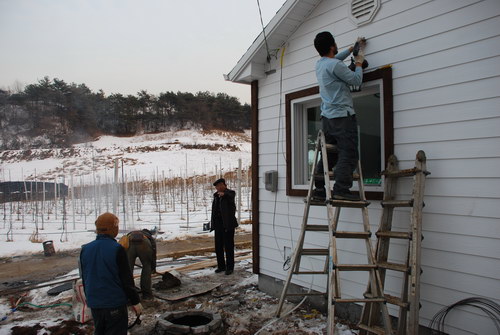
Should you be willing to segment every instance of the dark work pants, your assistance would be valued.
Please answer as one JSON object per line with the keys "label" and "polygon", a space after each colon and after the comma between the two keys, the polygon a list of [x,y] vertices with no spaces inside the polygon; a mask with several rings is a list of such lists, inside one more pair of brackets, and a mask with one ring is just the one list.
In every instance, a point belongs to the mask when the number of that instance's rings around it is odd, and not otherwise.
{"label": "dark work pants", "polygon": [[128,316],[127,307],[125,304],[124,306],[115,308],[97,309],[91,309],[94,325],[95,330],[94,331],[94,335],[126,335],[128,326]]}
{"label": "dark work pants", "polygon": [[[356,168],[359,157],[358,152],[358,133],[356,115],[331,119],[322,117],[322,128],[325,135],[325,140],[327,144],[333,144],[337,146],[337,153],[328,153],[328,167],[330,171],[335,166],[334,175],[334,194],[342,194],[349,193],[352,186],[352,177],[353,173]],[[323,175],[323,158],[322,156],[317,165],[316,174]],[[315,188],[323,188],[325,185],[324,179],[315,179]]]}
{"label": "dark work pants", "polygon": [[[235,230],[234,228],[226,230],[223,228],[216,227],[215,232],[215,248],[217,259],[217,265],[218,269],[234,270],[234,236]],[[225,257],[223,256],[225,252]]]}
{"label": "dark work pants", "polygon": [[142,266],[140,284],[143,298],[152,298],[152,281],[151,277],[152,273],[152,265],[154,254],[152,246],[149,240],[145,238],[142,242],[134,242],[130,241],[129,246],[127,253],[128,260],[132,273],[134,268],[137,256],[140,259]]}

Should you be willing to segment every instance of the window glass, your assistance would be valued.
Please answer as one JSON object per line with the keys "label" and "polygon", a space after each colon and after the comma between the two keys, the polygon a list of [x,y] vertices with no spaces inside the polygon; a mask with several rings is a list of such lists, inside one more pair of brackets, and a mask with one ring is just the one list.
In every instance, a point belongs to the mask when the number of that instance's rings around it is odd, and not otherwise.
{"label": "window glass", "polygon": [[353,96],[354,107],[357,117],[359,141],[359,151],[364,183],[366,185],[381,185],[381,180],[380,172],[383,170],[382,161],[382,152],[383,142],[381,136],[382,129],[381,118],[381,106],[379,85],[376,85],[362,91]]}
{"label": "window glass", "polygon": [[320,114],[321,113],[319,105],[307,108],[306,110],[307,114],[307,155],[308,159],[307,172],[307,180],[303,181],[306,183],[311,177],[311,170],[313,165],[315,146],[317,138],[318,131],[321,129],[321,125]]}

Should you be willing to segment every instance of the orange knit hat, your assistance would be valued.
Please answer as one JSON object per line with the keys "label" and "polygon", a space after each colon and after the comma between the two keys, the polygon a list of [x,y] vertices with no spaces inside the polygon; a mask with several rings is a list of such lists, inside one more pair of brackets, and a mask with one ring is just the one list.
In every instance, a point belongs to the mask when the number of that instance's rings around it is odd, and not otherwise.
{"label": "orange knit hat", "polygon": [[118,227],[119,219],[114,214],[110,213],[104,213],[99,216],[95,222],[96,228],[96,233],[99,234],[105,234],[109,235],[113,238],[117,236],[118,232]]}

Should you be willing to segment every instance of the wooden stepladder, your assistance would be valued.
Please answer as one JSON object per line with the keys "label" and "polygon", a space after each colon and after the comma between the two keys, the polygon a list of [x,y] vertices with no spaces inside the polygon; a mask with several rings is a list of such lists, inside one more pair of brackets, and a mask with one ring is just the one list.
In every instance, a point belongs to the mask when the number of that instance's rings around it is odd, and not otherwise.
{"label": "wooden stepladder", "polygon": [[[399,297],[385,294],[386,302],[399,308],[396,334],[401,335],[405,334],[409,335],[418,334],[419,321],[420,279],[421,249],[422,231],[421,227],[425,179],[429,173],[426,169],[426,157],[424,151],[417,151],[414,169],[399,170],[397,158],[393,155],[389,158],[387,168],[382,174],[385,178],[384,187],[384,195],[381,204],[383,208],[379,229],[376,234],[377,238],[376,259],[380,274],[383,288],[385,284],[387,270],[403,273],[401,293]],[[371,305],[364,308],[359,326],[361,330],[360,334],[367,334],[367,329],[374,328],[379,324],[377,306]],[[410,207],[410,213],[409,228],[405,231],[392,231],[392,224],[395,208]],[[407,246],[406,259],[402,262],[389,262],[389,250],[391,239],[406,240]],[[412,198],[408,200],[396,200],[396,188],[398,179],[404,177],[413,177]],[[371,296],[372,288],[368,287],[365,296]]]}
{"label": "wooden stepladder", "polygon": [[[358,174],[354,174],[353,179],[358,179],[360,201],[333,200],[330,192],[333,180],[333,172],[328,169],[327,150],[335,150],[335,146],[326,144],[324,133],[320,130],[317,137],[310,183],[308,194],[305,200],[305,207],[300,234],[293,255],[291,264],[278,306],[276,315],[280,316],[283,304],[286,296],[327,295],[328,303],[328,319],[327,334],[333,335],[335,328],[335,305],[341,303],[365,303],[365,305],[377,305],[379,313],[376,317],[384,323],[385,334],[390,334],[390,320],[383,291],[381,278],[375,260],[375,254],[370,240],[371,235],[367,207],[370,203],[366,201],[360,163],[358,161]],[[341,294],[340,275],[341,271],[363,271],[368,272],[370,292],[374,293],[371,297],[349,298],[342,298]],[[357,239],[364,242],[366,248],[367,264],[340,264],[337,249],[337,239]],[[327,292],[287,293],[293,275],[327,275]],[[339,230],[339,224],[340,212],[342,207],[358,208],[362,210],[363,224],[363,231],[349,231]],[[329,232],[329,248],[316,248],[312,249],[304,248],[305,237],[307,232]],[[328,224],[308,224],[309,210],[312,205],[325,206],[327,210]],[[300,265],[302,256],[326,256],[325,263],[322,271],[303,269]],[[325,178],[326,199],[319,201],[313,199],[314,178]],[[314,176],[320,151],[323,159],[324,172],[322,176]]]}

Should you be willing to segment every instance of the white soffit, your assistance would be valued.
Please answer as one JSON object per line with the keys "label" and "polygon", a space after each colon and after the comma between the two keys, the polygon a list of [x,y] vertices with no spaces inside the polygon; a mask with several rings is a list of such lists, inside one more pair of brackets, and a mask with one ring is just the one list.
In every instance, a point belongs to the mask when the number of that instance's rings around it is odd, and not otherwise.
{"label": "white soffit", "polygon": [[[265,32],[268,46],[271,54],[276,50],[280,49],[321,1],[322,0],[287,0],[265,28]],[[229,81],[250,84],[253,80],[257,80],[264,77],[265,65],[267,61],[267,53],[264,38],[262,31],[231,71],[223,77]]]}

